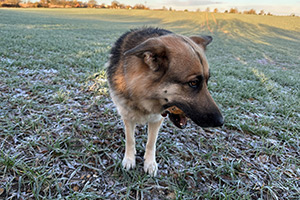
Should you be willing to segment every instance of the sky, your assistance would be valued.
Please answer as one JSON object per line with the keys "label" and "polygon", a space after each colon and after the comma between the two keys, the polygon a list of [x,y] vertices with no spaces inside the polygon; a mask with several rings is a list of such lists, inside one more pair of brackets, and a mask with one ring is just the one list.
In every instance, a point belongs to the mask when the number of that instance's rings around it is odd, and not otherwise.
{"label": "sky", "polygon": [[[194,11],[198,9],[204,11],[208,6],[212,12],[213,8],[218,8],[219,11],[222,12],[231,8],[236,8],[240,11],[249,10],[253,8],[257,13],[261,10],[264,10],[267,14],[267,12],[271,12],[272,14],[281,15],[289,15],[293,13],[300,17],[300,0],[238,0],[240,1],[234,0],[116,0],[120,3],[128,5],[143,4],[152,9],[156,9],[161,8],[164,6],[169,9],[171,6],[172,9],[181,10],[187,9],[190,11]],[[112,0],[97,0],[97,2],[101,4],[103,3],[107,4],[111,4]]]}

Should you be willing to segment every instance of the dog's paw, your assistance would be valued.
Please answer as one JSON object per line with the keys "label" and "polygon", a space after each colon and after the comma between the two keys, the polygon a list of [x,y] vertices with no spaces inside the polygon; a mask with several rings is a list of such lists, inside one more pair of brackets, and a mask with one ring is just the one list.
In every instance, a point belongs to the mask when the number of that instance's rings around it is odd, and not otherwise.
{"label": "dog's paw", "polygon": [[152,176],[156,176],[157,175],[158,167],[158,166],[155,160],[148,162],[146,161],[148,160],[145,160],[144,165],[144,171],[150,175]]}
{"label": "dog's paw", "polygon": [[124,169],[129,170],[135,168],[136,163],[135,158],[135,157],[132,158],[126,157],[125,156],[122,162],[122,165]]}

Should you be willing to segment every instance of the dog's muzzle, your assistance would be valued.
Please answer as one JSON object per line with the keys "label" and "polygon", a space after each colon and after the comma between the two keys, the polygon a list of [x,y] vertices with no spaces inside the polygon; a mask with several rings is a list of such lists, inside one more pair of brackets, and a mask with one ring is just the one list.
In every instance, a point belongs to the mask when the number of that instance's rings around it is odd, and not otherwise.
{"label": "dog's muzzle", "polygon": [[173,103],[173,106],[175,106],[183,111],[183,113],[179,114],[169,113],[169,117],[170,119],[174,124],[175,125],[180,128],[184,128],[185,127],[187,122],[186,117],[186,116],[189,118],[199,126],[204,127],[202,128],[211,127],[219,127],[223,125],[224,123],[224,119],[221,113],[217,107],[203,108],[195,106],[191,106],[187,104],[183,104],[176,102],[178,103]]}

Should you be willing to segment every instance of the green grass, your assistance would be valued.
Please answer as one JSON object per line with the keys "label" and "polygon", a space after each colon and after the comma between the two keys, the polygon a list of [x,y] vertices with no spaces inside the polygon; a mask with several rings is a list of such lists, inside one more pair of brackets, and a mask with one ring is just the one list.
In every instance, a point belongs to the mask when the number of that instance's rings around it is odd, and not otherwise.
{"label": "green grass", "polygon": [[[0,199],[261,199],[298,199],[300,194],[300,144],[299,140],[300,96],[299,92],[300,40],[300,17],[257,16],[233,14],[224,14],[148,11],[109,10],[91,9],[0,9]],[[143,157],[146,140],[146,126],[139,126],[136,132],[137,148],[137,168],[128,172],[121,169],[121,162],[124,151],[124,136],[122,123],[109,97],[104,68],[110,50],[115,40],[124,32],[132,28],[143,26],[157,26],[187,35],[210,34],[215,38],[207,50],[212,75],[209,85],[212,94],[226,118],[226,123],[222,128],[202,129],[191,122],[185,130],[178,130],[167,119],[160,132],[157,145],[158,177],[152,178],[143,172]]]}

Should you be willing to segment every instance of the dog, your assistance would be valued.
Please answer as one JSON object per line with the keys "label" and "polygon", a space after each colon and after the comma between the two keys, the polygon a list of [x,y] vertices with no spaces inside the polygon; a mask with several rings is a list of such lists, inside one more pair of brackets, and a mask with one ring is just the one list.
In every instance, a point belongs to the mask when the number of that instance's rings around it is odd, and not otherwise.
{"label": "dog", "polygon": [[135,157],[136,152],[134,132],[136,124],[144,124],[148,123],[148,137],[144,157],[144,171],[152,176],[156,176],[158,168],[156,161],[156,143],[159,130],[164,118],[168,115],[173,123],[180,128],[184,128],[187,122],[186,117],[190,118],[193,122],[202,127],[213,127],[222,126],[224,122],[222,114],[207,89],[207,85],[210,75],[209,67],[205,52],[206,47],[212,40],[212,36],[193,36],[189,37],[177,34],[167,30],[158,28],[141,28],[131,30],[122,35],[115,43],[111,50],[107,71],[107,76],[110,94],[113,101],[124,123],[125,129],[125,154],[122,163],[123,168],[127,170],[134,168],[136,164]]}

